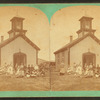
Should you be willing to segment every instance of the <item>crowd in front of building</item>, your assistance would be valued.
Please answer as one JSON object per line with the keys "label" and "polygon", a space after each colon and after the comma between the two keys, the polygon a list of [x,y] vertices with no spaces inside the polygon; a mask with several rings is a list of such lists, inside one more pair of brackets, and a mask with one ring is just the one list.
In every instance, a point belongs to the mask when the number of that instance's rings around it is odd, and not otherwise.
{"label": "crowd in front of building", "polygon": [[59,71],[60,68],[60,75],[64,75],[67,71],[68,74],[72,74],[86,77],[100,77],[100,38],[99,38],[95,35],[95,31],[97,30],[93,29],[92,28],[92,22],[93,18],[91,17],[85,16],[83,16],[79,19],[80,23],[80,29],[76,32],[77,34],[77,38],[75,39],[74,40],[72,34],[69,39],[70,41],[59,49],[54,52],[55,56],[56,67]]}
{"label": "crowd in front of building", "polygon": [[66,71],[64,63],[62,62],[60,66],[60,75],[63,75],[67,73],[68,74],[72,74],[76,76],[76,75],[84,77],[100,77],[100,67],[98,63],[97,66],[93,65],[92,63],[86,64],[83,66],[82,66],[81,62],[78,64],[74,63],[73,66],[69,66],[67,69],[67,71]]}
{"label": "crowd in front of building", "polygon": [[35,66],[31,65],[26,66],[22,63],[19,65],[16,64],[14,68],[12,64],[6,64],[5,62],[4,66],[0,67],[0,74],[3,75],[1,74],[9,75],[13,75],[17,77],[17,78],[28,77],[36,77],[45,76],[45,68],[44,64],[38,65],[36,64]]}

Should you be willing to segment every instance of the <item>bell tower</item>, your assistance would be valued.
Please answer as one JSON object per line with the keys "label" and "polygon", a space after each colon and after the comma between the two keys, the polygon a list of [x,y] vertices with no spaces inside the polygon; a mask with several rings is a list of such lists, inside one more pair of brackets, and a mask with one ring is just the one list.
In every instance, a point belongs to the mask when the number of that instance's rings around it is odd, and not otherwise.
{"label": "bell tower", "polygon": [[28,31],[27,30],[23,30],[23,22],[24,18],[18,17],[14,17],[10,20],[12,25],[11,28],[11,30],[7,33],[9,34],[9,38],[11,38],[17,35],[18,34],[24,34]]}
{"label": "bell tower", "polygon": [[90,34],[88,33],[93,34],[95,34],[93,33],[97,30],[92,29],[92,22],[93,18],[91,17],[87,17],[83,16],[79,21],[80,21],[80,30],[77,31],[78,37],[81,37],[85,35],[86,34]]}

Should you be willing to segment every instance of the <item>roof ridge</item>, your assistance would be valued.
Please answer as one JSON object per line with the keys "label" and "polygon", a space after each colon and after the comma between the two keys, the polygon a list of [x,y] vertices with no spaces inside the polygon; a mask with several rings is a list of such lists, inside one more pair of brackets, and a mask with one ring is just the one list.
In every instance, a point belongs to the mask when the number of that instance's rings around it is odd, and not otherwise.
{"label": "roof ridge", "polygon": [[[19,34],[11,38],[6,39],[5,41],[0,43],[0,48],[4,46],[9,43],[15,39],[20,36],[26,41],[32,46],[37,49],[40,50],[40,48],[31,41],[28,37],[23,34]],[[25,38],[26,38],[26,39],[25,40]],[[28,41],[29,41],[30,42],[28,42]]]}
{"label": "roof ridge", "polygon": [[69,48],[75,44],[79,41],[81,41],[82,40],[88,36],[92,36],[93,40],[95,37],[96,41],[96,42],[100,42],[100,41],[97,37],[90,33],[87,34],[80,38],[77,38],[71,42],[67,44],[61,48],[54,52],[54,54],[55,54],[63,50],[63,49],[67,49],[69,46]]}

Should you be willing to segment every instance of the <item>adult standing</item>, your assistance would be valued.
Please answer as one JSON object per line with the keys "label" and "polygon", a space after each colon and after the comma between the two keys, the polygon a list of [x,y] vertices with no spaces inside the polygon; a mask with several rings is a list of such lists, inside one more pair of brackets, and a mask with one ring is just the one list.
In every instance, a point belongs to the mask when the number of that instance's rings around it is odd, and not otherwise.
{"label": "adult standing", "polygon": [[93,67],[92,63],[90,63],[89,68],[89,75],[90,77],[93,76]]}
{"label": "adult standing", "polygon": [[76,73],[78,73],[80,76],[82,73],[82,67],[81,62],[78,66],[77,64]]}
{"label": "adult standing", "polygon": [[36,64],[34,67],[35,73],[37,77],[39,74],[39,66]]}
{"label": "adult standing", "polygon": [[20,67],[21,77],[25,76],[24,75],[24,65],[21,63]]}
{"label": "adult standing", "polygon": [[10,73],[12,76],[13,72],[13,67],[12,64],[8,65],[7,71],[9,75]]}
{"label": "adult standing", "polygon": [[64,63],[62,61],[60,68],[60,75],[64,75],[65,74],[65,70]]}

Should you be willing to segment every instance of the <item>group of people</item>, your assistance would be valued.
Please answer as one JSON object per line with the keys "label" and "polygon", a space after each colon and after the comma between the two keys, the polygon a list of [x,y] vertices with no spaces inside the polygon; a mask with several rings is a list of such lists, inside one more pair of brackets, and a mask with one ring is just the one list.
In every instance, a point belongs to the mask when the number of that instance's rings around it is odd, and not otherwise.
{"label": "group of people", "polygon": [[39,76],[39,69],[38,65],[32,66],[34,65],[29,66],[31,65],[26,66],[22,64],[18,65],[16,63],[14,70],[14,74],[18,77],[25,77],[23,76],[30,77],[34,77]]}
{"label": "group of people", "polygon": [[81,63],[77,64],[75,62],[72,68],[71,66],[66,69],[65,65],[64,65],[63,61],[60,66],[60,75],[64,75],[66,72],[67,69],[67,73],[70,74],[74,74],[72,73],[76,74],[80,74],[81,75],[82,74],[82,70]]}
{"label": "group of people", "polygon": [[5,62],[4,66],[0,67],[0,74],[12,75],[12,74],[17,77],[19,78],[20,77],[34,77],[41,76],[45,76],[45,70],[44,66],[40,65],[41,66],[35,65],[36,66],[31,65],[25,66],[22,62],[20,65],[16,64],[15,65],[14,67],[12,64],[6,64]]}
{"label": "group of people", "polygon": [[90,63],[87,64],[86,62],[83,67],[81,63],[79,64],[75,64],[74,69],[75,76],[77,74],[81,75],[85,77],[99,77],[100,75],[100,66],[99,65],[95,66],[94,64]]}
{"label": "group of people", "polygon": [[5,63],[3,66],[0,66],[0,74],[4,74],[8,75],[9,74],[13,74],[13,68],[12,63],[8,64]]}
{"label": "group of people", "polygon": [[64,63],[61,63],[60,68],[60,75],[64,75],[66,72],[67,69],[67,74],[72,74],[81,76],[86,77],[100,77],[100,67],[97,63],[97,66],[96,66],[91,63],[87,64],[85,63],[83,67],[80,61],[80,63],[78,64],[74,63],[73,66],[71,66],[66,69]]}
{"label": "group of people", "polygon": [[85,64],[84,69],[85,70],[84,74],[85,76],[94,77],[92,76],[96,77],[100,77],[100,67],[97,63],[97,66],[93,65],[92,63],[88,64]]}

